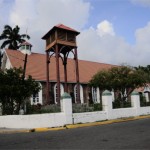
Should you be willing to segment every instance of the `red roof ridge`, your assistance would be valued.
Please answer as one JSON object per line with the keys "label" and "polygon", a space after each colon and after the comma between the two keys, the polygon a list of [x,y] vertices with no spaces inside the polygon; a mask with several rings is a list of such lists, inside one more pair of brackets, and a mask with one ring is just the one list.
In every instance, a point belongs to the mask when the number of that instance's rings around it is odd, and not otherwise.
{"label": "red roof ridge", "polygon": [[112,64],[101,62],[99,62],[88,60],[77,59],[80,61],[88,62],[93,63],[102,64],[106,65],[119,66],[119,65]]}
{"label": "red roof ridge", "polygon": [[[89,60],[85,60],[79,59],[78,60],[78,61],[82,62],[80,61],[85,62],[94,63],[98,64],[109,65],[114,66],[118,66],[120,65],[111,64],[102,62],[98,62]],[[40,55],[46,55],[43,53],[32,52],[31,55],[33,54]],[[20,53],[22,52],[19,50],[14,50],[12,51],[16,51]],[[74,58],[69,58],[67,59],[72,60]],[[5,49],[11,51],[13,50],[10,49]],[[54,57],[55,57],[55,56],[54,55]]]}
{"label": "red roof ridge", "polygon": [[81,33],[77,31],[76,30],[65,25],[60,23],[61,24],[58,24],[52,27],[42,38],[42,39],[46,39],[47,37],[52,31],[53,30],[57,28],[58,28],[71,31],[76,33],[77,35]]}
{"label": "red roof ridge", "polygon": [[67,30],[73,31],[77,32],[79,31],[76,31],[76,30],[69,27],[65,25],[60,23],[60,24],[55,25],[54,27],[61,28]]}

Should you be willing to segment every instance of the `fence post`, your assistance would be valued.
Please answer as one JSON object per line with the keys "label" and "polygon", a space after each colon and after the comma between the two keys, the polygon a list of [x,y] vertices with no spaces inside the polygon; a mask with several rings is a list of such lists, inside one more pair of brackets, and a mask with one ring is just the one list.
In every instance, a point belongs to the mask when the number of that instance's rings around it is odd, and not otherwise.
{"label": "fence post", "polygon": [[105,90],[102,95],[102,100],[103,110],[106,111],[107,115],[107,119],[111,119],[112,107],[112,95],[110,91],[106,90]]}
{"label": "fence post", "polygon": [[65,91],[63,95],[62,93],[61,100],[61,113],[62,111],[65,115],[66,120],[66,124],[72,124],[72,101],[71,96],[67,93]]}
{"label": "fence post", "polygon": [[140,115],[140,97],[138,92],[134,91],[131,93],[131,105],[134,109],[135,107],[135,115],[138,116]]}

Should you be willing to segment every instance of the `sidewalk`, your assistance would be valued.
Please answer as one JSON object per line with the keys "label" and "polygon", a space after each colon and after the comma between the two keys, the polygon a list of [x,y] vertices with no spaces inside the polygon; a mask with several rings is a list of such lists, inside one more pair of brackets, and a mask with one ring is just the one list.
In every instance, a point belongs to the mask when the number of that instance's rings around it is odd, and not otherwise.
{"label": "sidewalk", "polygon": [[85,127],[94,126],[103,125],[115,123],[124,122],[137,120],[141,119],[150,118],[150,115],[145,115],[147,116],[140,116],[136,117],[124,118],[112,120],[103,121],[90,123],[76,124],[66,125],[63,127],[59,127],[47,128],[49,127],[45,128],[40,128],[26,129],[22,129],[6,128],[0,128],[0,134],[5,133],[11,134],[12,133],[24,133],[29,132],[27,133],[32,132],[38,132],[53,131],[68,129],[78,128]]}

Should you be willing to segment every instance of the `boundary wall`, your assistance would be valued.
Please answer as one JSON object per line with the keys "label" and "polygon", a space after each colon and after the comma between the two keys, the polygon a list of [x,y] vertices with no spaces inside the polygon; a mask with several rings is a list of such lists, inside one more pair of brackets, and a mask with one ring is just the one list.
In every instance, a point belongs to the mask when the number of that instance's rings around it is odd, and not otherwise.
{"label": "boundary wall", "polygon": [[128,117],[134,117],[144,115],[149,115],[150,113],[150,106],[146,107],[140,107],[140,100],[139,95],[137,92],[133,92],[131,96],[131,103],[132,107],[130,108],[113,109],[112,106],[112,97],[111,92],[105,90],[102,97],[103,111],[90,112],[80,113],[72,113],[72,101],[70,96],[68,93],[64,93],[61,98],[61,112],[59,113],[36,114],[34,115],[12,115],[0,116],[0,128],[24,128],[28,129],[35,128],[50,127],[48,128],[54,127],[58,127],[63,126],[69,124],[85,123],[92,122],[107,120],[123,118]]}

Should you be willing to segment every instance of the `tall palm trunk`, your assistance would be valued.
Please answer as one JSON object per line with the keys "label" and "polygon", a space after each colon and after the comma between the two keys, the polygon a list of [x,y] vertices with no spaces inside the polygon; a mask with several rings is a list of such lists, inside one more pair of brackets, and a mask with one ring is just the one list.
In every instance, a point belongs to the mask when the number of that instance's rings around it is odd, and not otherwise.
{"label": "tall palm trunk", "polygon": [[1,69],[2,62],[2,58],[3,56],[1,50],[0,53],[0,71]]}

